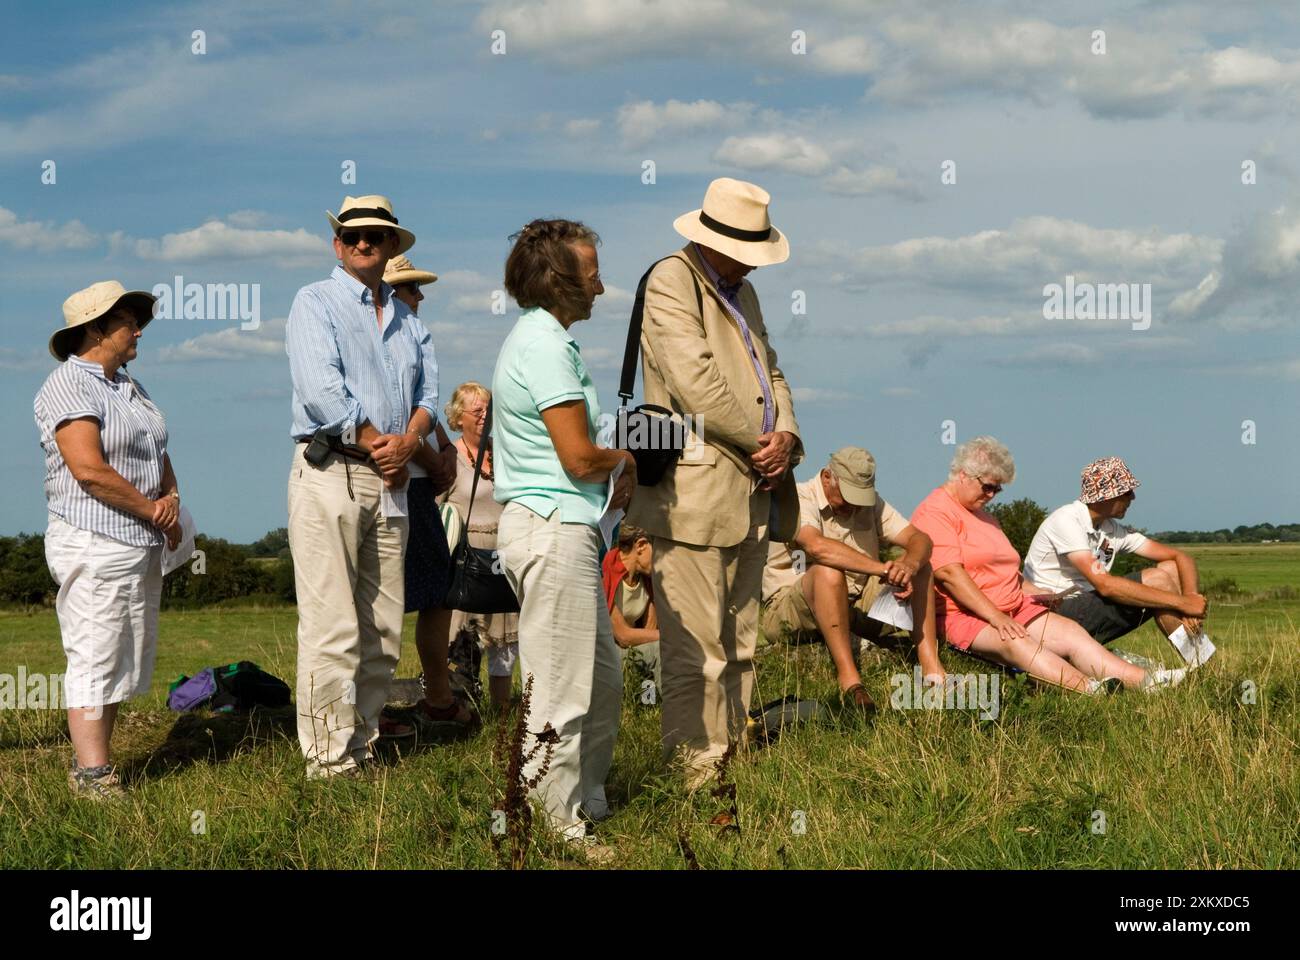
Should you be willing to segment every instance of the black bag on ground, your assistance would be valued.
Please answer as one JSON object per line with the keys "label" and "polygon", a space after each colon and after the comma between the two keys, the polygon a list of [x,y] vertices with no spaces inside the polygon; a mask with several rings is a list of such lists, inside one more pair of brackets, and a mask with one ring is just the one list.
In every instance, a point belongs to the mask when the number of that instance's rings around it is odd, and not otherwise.
{"label": "black bag on ground", "polygon": [[504,572],[498,572],[499,563],[495,550],[472,547],[469,542],[469,528],[480,472],[492,429],[493,405],[490,399],[484,429],[474,467],[475,472],[471,487],[471,495],[459,543],[452,545],[450,582],[443,603],[444,608],[484,614],[518,612],[520,608],[519,602]]}
{"label": "black bag on ground", "polygon": [[[651,265],[639,282],[630,319],[619,388],[620,406],[617,417],[617,444],[632,453],[637,467],[638,485],[653,486],[660,482],[666,471],[680,459],[687,443],[686,422],[669,409],[651,404],[643,404],[629,410],[627,406],[633,394],[643,321],[645,294],[649,275],[658,264],[672,257],[665,257]],[[691,275],[697,299],[697,307],[702,318],[703,300],[697,277],[691,269]]]}
{"label": "black bag on ground", "polygon": [[227,710],[246,711],[255,706],[280,707],[290,703],[291,691],[285,682],[261,669],[255,662],[241,661],[212,669],[217,688],[208,705],[214,710]]}

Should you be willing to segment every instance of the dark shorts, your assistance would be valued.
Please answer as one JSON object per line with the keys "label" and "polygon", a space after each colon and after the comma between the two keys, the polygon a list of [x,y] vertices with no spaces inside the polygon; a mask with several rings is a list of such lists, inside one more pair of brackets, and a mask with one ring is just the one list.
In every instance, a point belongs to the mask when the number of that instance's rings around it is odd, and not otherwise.
{"label": "dark shorts", "polygon": [[[1104,645],[1132,631],[1154,616],[1155,611],[1151,609],[1120,604],[1100,597],[1094,590],[1088,590],[1062,601],[1057,613],[1082,625],[1094,639]],[[1126,579],[1141,583],[1142,579],[1140,570],[1127,575]]]}
{"label": "dark shorts", "polygon": [[449,584],[451,561],[446,535],[432,489],[432,481],[425,476],[409,480],[407,496],[408,540],[405,558],[405,612],[412,612],[441,606]]}

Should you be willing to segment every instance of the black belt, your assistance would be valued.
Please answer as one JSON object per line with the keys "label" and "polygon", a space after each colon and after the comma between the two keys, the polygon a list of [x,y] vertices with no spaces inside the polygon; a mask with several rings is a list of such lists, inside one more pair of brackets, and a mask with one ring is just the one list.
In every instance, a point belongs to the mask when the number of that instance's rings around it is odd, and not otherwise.
{"label": "black belt", "polygon": [[[346,458],[362,462],[373,463],[369,453],[358,447],[343,444],[340,437],[331,435],[327,439],[330,451]],[[311,437],[297,438],[296,443],[301,444],[311,443]]]}

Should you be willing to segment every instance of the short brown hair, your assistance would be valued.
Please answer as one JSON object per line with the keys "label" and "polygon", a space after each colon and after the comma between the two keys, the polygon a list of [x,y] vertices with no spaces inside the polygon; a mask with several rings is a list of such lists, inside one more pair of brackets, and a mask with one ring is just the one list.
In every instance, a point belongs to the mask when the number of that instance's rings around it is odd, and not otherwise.
{"label": "short brown hair", "polygon": [[644,529],[624,521],[620,524],[617,545],[621,551],[630,551],[640,539],[649,540],[649,536]]}
{"label": "short brown hair", "polygon": [[571,245],[576,244],[598,245],[600,241],[597,234],[580,222],[560,219],[535,219],[510,238],[514,245],[505,264],[504,286],[522,309],[541,307],[554,314],[558,310],[565,313],[587,305],[588,295],[585,278],[581,275],[579,261]]}

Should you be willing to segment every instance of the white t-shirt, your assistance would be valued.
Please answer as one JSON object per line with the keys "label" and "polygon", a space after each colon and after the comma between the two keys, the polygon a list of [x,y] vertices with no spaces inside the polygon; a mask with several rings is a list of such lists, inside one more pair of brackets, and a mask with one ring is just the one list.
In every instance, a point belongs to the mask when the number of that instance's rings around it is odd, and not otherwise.
{"label": "white t-shirt", "polygon": [[1059,593],[1075,588],[1090,591],[1095,588],[1067,557],[1071,553],[1086,550],[1108,574],[1118,553],[1133,553],[1147,542],[1147,537],[1111,519],[1103,520],[1099,527],[1094,528],[1087,506],[1082,501],[1076,500],[1053,511],[1038,528],[1025,557],[1023,576],[1037,587]]}

